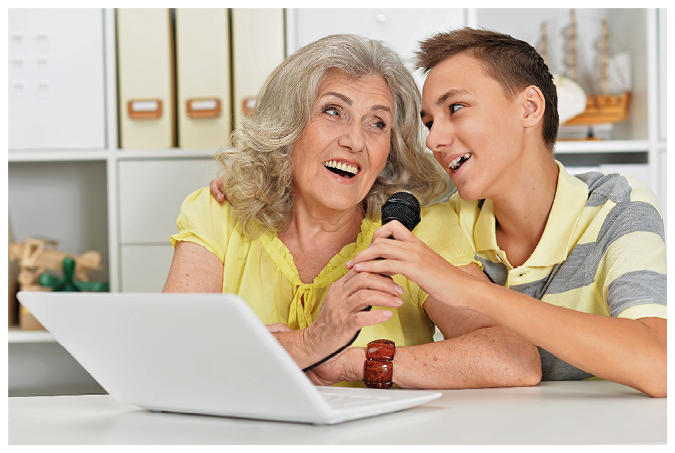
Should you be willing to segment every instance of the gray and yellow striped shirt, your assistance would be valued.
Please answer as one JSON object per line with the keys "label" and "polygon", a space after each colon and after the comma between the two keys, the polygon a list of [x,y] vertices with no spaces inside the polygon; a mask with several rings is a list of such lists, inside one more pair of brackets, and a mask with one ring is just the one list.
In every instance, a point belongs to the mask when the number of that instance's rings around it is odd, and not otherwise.
{"label": "gray and yellow striped shirt", "polygon": [[[648,317],[666,318],[666,253],[663,221],[655,195],[644,183],[632,176],[594,172],[574,176],[569,174],[560,163],[556,161],[560,169],[555,199],[542,237],[534,252],[523,265],[515,268],[509,263],[505,253],[496,245],[494,205],[490,199],[471,202],[464,201],[455,193],[448,201],[458,214],[460,226],[471,241],[476,256],[493,282],[551,304],[589,313],[633,319]],[[542,361],[543,380],[575,380],[589,378],[591,374],[572,366],[539,347]]]}

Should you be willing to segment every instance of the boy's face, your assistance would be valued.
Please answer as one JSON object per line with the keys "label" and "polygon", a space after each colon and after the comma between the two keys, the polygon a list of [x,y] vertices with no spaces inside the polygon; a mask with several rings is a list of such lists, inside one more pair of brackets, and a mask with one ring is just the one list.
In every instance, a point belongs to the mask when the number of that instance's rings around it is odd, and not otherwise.
{"label": "boy's face", "polygon": [[458,54],[443,61],[430,71],[423,87],[422,121],[429,130],[426,144],[442,167],[449,173],[462,199],[471,200],[490,198],[508,188],[513,166],[523,161],[522,154],[525,141],[522,123],[523,112],[516,97],[512,102],[505,96],[498,82],[484,74],[479,60],[467,54]]}

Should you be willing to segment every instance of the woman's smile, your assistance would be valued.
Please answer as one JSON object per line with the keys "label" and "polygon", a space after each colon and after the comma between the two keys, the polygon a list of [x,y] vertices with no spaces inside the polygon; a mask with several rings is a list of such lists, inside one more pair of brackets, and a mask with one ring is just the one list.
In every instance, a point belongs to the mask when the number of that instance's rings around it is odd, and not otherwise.
{"label": "woman's smile", "polygon": [[337,181],[343,183],[348,183],[353,181],[360,171],[360,165],[357,163],[347,162],[343,160],[330,160],[323,163],[324,167],[333,174],[337,176]]}

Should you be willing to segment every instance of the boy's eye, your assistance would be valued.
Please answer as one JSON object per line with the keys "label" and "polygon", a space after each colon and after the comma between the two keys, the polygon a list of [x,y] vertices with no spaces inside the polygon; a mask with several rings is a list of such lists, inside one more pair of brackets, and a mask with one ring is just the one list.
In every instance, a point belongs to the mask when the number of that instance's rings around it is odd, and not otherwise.
{"label": "boy's eye", "polygon": [[462,108],[463,108],[463,106],[459,104],[453,104],[450,106],[450,110],[451,114],[455,113],[457,111]]}

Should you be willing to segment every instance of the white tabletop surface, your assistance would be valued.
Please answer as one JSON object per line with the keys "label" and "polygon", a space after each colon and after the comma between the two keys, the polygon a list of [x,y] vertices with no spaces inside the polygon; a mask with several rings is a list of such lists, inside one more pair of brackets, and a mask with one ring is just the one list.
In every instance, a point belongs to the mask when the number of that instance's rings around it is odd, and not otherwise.
{"label": "white tabletop surface", "polygon": [[169,413],[156,413],[118,402],[108,395],[26,397],[8,398],[8,444],[655,444],[664,444],[667,440],[667,400],[651,398],[633,389],[607,381],[592,380],[571,382],[544,382],[535,387],[463,390],[444,390],[442,397],[424,405],[396,413],[330,426],[321,426]]}

